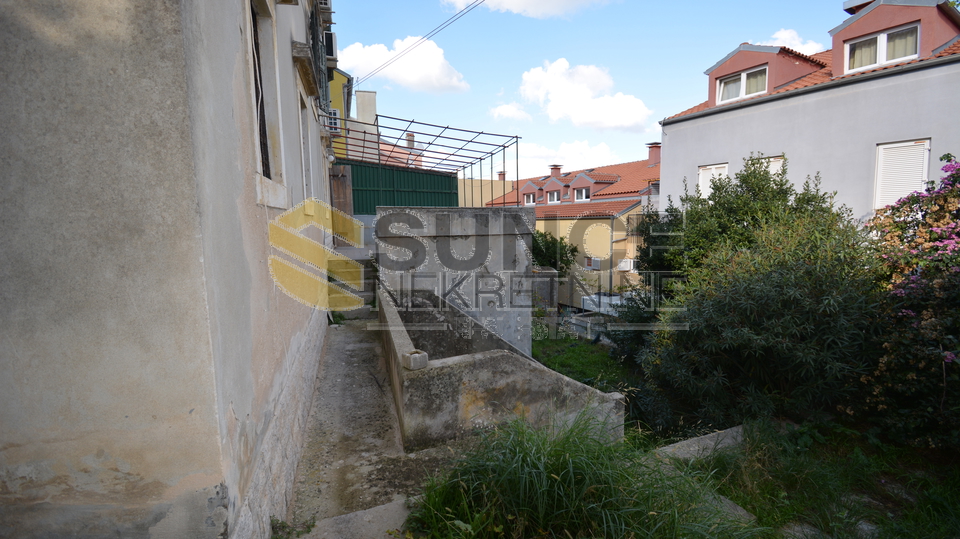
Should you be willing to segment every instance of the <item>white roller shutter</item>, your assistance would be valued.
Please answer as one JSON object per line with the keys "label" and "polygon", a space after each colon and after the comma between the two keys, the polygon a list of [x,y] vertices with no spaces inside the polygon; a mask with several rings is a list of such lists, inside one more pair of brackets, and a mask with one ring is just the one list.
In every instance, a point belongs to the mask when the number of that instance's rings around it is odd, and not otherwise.
{"label": "white roller shutter", "polygon": [[902,143],[878,145],[877,169],[874,207],[878,209],[894,203],[911,192],[924,189],[927,179],[927,175],[929,160],[929,140]]}

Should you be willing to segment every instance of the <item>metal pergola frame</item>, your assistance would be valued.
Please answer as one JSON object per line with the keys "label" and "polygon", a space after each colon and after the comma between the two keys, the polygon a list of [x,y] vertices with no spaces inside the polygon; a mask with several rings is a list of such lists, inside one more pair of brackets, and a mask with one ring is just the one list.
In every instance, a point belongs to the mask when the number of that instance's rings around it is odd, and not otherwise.
{"label": "metal pergola frame", "polygon": [[[461,195],[463,205],[475,206],[474,182],[479,181],[481,205],[484,198],[484,186],[488,181],[492,200],[497,182],[496,172],[506,171],[508,151],[514,151],[515,178],[519,179],[519,136],[490,133],[428,123],[377,114],[374,124],[332,117],[331,121],[340,120],[332,142],[334,151],[350,160],[382,166],[402,167],[456,175],[459,180],[469,180],[471,189]],[[501,184],[501,193],[512,191]],[[499,161],[499,170],[494,170]],[[488,170],[489,177],[483,177]]]}

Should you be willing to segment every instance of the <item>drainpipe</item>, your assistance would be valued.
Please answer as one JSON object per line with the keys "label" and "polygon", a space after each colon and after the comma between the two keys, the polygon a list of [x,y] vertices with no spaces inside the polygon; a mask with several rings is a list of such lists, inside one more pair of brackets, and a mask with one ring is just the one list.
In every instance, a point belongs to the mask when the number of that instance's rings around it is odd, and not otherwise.
{"label": "drainpipe", "polygon": [[612,295],[613,287],[614,261],[614,223],[615,217],[611,215],[610,224],[610,266],[609,287],[609,291]]}

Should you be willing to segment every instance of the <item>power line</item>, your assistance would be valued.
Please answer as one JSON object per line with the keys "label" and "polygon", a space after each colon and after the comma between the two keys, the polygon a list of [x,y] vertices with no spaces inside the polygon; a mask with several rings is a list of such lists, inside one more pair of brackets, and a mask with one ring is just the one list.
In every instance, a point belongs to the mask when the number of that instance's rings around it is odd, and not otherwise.
{"label": "power line", "polygon": [[456,14],[411,45],[404,49],[389,60],[382,64],[366,75],[359,79],[354,83],[354,87],[358,86],[372,77],[411,51],[415,48],[435,35],[486,1],[486,0],[474,0]]}

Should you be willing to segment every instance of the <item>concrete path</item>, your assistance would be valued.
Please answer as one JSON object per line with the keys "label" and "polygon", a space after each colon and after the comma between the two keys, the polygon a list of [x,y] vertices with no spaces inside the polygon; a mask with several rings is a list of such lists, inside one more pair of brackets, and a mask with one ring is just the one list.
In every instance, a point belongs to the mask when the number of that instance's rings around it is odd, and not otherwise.
{"label": "concrete path", "polygon": [[288,522],[299,523],[314,520],[319,524],[307,538],[379,538],[386,530],[399,528],[408,513],[403,502],[407,497],[417,494],[423,481],[447,465],[458,452],[455,446],[444,446],[408,455],[403,452],[379,339],[379,332],[366,330],[366,324],[373,320],[350,320],[329,329],[321,363],[313,406],[307,428],[307,442],[297,475],[293,510]]}

